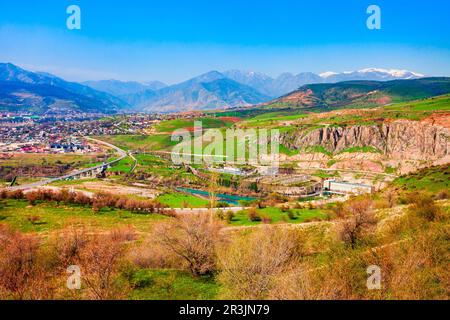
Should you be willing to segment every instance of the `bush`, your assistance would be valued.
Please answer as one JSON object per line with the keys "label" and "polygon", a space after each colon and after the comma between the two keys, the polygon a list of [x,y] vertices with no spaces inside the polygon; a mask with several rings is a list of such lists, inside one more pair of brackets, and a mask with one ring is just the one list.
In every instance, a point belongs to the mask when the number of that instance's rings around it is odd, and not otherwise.
{"label": "bush", "polygon": [[272,222],[272,218],[268,216],[265,215],[261,217],[261,220],[263,224],[271,224]]}
{"label": "bush", "polygon": [[39,245],[40,239],[34,235],[25,235],[19,232],[13,231],[7,227],[0,225],[0,299],[30,299],[45,298],[47,293],[46,289],[48,284],[45,280],[38,264],[39,258]]}
{"label": "bush", "polygon": [[6,190],[4,189],[2,190],[0,190],[0,199],[7,199],[8,194]]}
{"label": "bush", "polygon": [[217,208],[228,208],[230,205],[226,202],[218,202],[216,205]]}
{"label": "bush", "polygon": [[419,193],[410,196],[410,201],[411,205],[410,210],[411,213],[419,217],[428,221],[435,221],[440,217],[441,213],[441,208],[437,205],[432,197],[428,195]]}
{"label": "bush", "polygon": [[445,190],[441,190],[436,196],[436,199],[439,200],[445,200],[450,199],[450,192],[448,190],[444,189]]}
{"label": "bush", "polygon": [[223,210],[217,210],[216,213],[216,217],[220,220],[224,221],[225,219],[225,215]]}
{"label": "bush", "polygon": [[290,220],[294,220],[297,219],[296,214],[291,210],[290,209],[287,213],[287,215]]}
{"label": "bush", "polygon": [[301,257],[305,254],[301,234],[298,230],[284,229],[266,226],[262,229],[254,232],[246,236],[240,236],[234,239],[232,243],[226,245],[218,251],[219,257],[219,272],[218,279],[223,288],[222,294],[224,299],[235,299],[258,300],[267,298],[270,291],[275,284],[276,278],[291,269],[297,267]]}
{"label": "bush", "polygon": [[41,219],[42,218],[36,215],[30,215],[32,216],[28,216],[27,219],[31,224],[35,225],[39,223]]}
{"label": "bush", "polygon": [[225,213],[225,218],[228,223],[231,223],[235,216],[234,212],[230,210]]}
{"label": "bush", "polygon": [[169,251],[183,259],[193,276],[198,276],[210,274],[216,270],[216,246],[221,240],[221,235],[220,230],[222,226],[219,222],[213,220],[207,215],[182,215],[170,221],[157,225],[154,231],[153,237],[158,245]]}
{"label": "bush", "polygon": [[248,219],[252,222],[257,222],[261,221],[261,217],[260,216],[257,212],[256,208],[252,208],[248,209],[248,214],[247,212]]}
{"label": "bush", "polygon": [[337,225],[338,229],[338,236],[340,240],[354,248],[365,236],[374,231],[377,221],[373,208],[373,200],[366,198],[356,199],[351,200],[345,204],[342,210],[342,215],[341,222]]}

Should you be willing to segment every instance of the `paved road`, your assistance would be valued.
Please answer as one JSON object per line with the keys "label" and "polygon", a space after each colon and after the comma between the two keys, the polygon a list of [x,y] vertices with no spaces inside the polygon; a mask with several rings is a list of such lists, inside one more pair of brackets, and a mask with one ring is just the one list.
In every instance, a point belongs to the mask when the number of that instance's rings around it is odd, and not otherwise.
{"label": "paved road", "polygon": [[108,166],[118,162],[122,160],[128,156],[127,152],[109,143],[88,137],[83,137],[87,140],[101,144],[111,148],[115,150],[120,154],[119,158],[112,161],[108,163],[85,169],[76,171],[64,176],[49,179],[25,185],[6,188],[11,191],[20,190],[25,190],[40,187],[59,181],[69,179],[78,175],[83,174],[90,173],[94,171],[98,170],[102,168],[106,165]]}
{"label": "paved road", "polygon": [[133,152],[129,152],[130,159],[131,158],[134,162],[133,166],[130,170],[130,173],[134,172],[134,171],[136,168],[138,164],[138,161],[137,160],[132,153]]}

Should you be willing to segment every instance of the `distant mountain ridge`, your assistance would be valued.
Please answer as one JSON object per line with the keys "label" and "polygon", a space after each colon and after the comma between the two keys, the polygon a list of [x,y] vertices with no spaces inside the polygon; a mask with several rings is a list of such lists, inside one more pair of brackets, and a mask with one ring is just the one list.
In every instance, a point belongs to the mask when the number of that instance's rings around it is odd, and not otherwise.
{"label": "distant mountain ridge", "polygon": [[201,110],[234,107],[242,107],[267,102],[274,98],[279,97],[296,90],[306,84],[329,83],[351,80],[372,80],[385,81],[405,78],[409,79],[418,78],[424,75],[405,70],[393,70],[370,68],[357,71],[341,73],[327,72],[320,75],[310,72],[306,72],[295,75],[290,73],[285,73],[274,79],[262,73],[256,72],[248,72],[237,70],[231,70],[223,72],[212,71],[178,84],[165,86],[159,82],[160,87],[148,87],[136,82],[122,82],[113,80],[96,82],[84,82],[94,88],[113,94],[124,100],[136,110],[147,112],[163,111],[161,112],[192,110]]}
{"label": "distant mountain ridge", "polygon": [[224,74],[231,79],[250,86],[266,95],[276,98],[298,89],[303,85],[321,83],[334,83],[346,81],[364,80],[377,81],[386,81],[402,79],[412,79],[424,77],[422,74],[406,70],[387,69],[368,68],[362,70],[338,73],[334,72],[328,72],[317,74],[310,72],[304,72],[296,75],[291,73],[283,73],[275,79],[261,73],[251,72],[247,72],[236,70],[224,72]]}
{"label": "distant mountain ridge", "polygon": [[270,97],[263,95],[251,87],[237,82],[230,79],[221,73],[216,71],[212,71],[178,84],[166,87],[156,91],[152,90],[147,90],[136,95],[129,95],[125,100],[129,103],[134,105],[134,110],[148,112],[166,112],[185,111],[215,109],[248,106],[270,100]]}
{"label": "distant mountain ridge", "polygon": [[0,111],[33,112],[37,114],[56,113],[115,113],[128,105],[124,101],[110,94],[96,90],[78,83],[68,82],[62,79],[47,73],[41,72],[31,72],[9,63],[0,63]]}
{"label": "distant mountain ridge", "polygon": [[286,107],[304,108],[308,109],[315,108],[325,109],[342,108],[353,108],[374,107],[396,103],[428,98],[450,93],[450,77],[437,77],[433,78],[426,78],[402,80],[382,81],[350,81],[335,83],[305,85],[299,89],[286,95],[267,103],[262,106],[275,108]]}
{"label": "distant mountain ridge", "polygon": [[102,91],[118,97],[133,94],[137,94],[147,90],[152,90],[154,91],[159,90],[167,86],[167,85],[159,81],[154,81],[143,83],[132,81],[125,82],[116,80],[103,80],[99,81],[88,81],[81,83],[96,90]]}
{"label": "distant mountain ridge", "polygon": [[[158,81],[143,83],[130,81],[126,82],[115,80],[91,81],[80,83],[69,82],[45,72],[30,72],[12,64],[0,63],[0,111],[31,111],[39,114],[56,113],[101,113],[108,114],[120,112],[172,112],[231,108],[274,103],[286,100],[297,101],[293,104],[302,104],[308,95],[300,89],[306,85],[331,84],[347,80],[355,80],[364,81],[368,80],[387,81],[398,79],[417,79],[424,75],[406,70],[391,70],[371,68],[357,71],[340,73],[328,72],[318,74],[307,72],[297,74],[285,73],[274,79],[262,73],[231,70],[223,72],[211,71],[178,84],[168,86]],[[346,100],[345,94],[337,93],[336,95]],[[309,96],[310,99],[322,99],[315,96]],[[281,96],[280,100],[272,100]],[[298,94],[303,95],[299,99]]]}

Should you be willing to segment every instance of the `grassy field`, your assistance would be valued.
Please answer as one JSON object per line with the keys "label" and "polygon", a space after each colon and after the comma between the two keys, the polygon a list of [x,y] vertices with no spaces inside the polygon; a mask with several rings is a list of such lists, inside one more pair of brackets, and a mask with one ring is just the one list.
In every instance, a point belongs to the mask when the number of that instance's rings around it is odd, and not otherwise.
{"label": "grassy field", "polygon": [[366,147],[354,147],[348,148],[340,152],[341,153],[382,153],[382,151],[374,147],[368,146],[364,146]]}
{"label": "grassy field", "polygon": [[106,136],[97,137],[95,138],[112,144],[122,149],[127,150],[157,151],[158,150],[167,150],[177,144],[179,142],[171,141],[171,135],[167,134],[162,134],[160,135],[153,135],[149,136],[145,135],[128,135]]}
{"label": "grassy field", "polygon": [[168,193],[158,197],[157,200],[166,205],[172,208],[203,208],[209,206],[209,201],[204,199],[199,198],[194,196],[180,193]]}
{"label": "grassy field", "polygon": [[397,178],[393,183],[395,186],[407,191],[424,190],[431,192],[438,192],[444,190],[450,190],[450,166],[439,166],[437,167],[427,168],[411,174]]}
{"label": "grassy field", "polygon": [[89,155],[67,154],[14,154],[12,158],[8,159],[4,159],[0,160],[0,166],[4,166],[17,167],[21,166],[42,165],[46,165],[50,166],[59,165],[69,164],[78,167],[86,167],[92,164],[98,163],[98,155]]}
{"label": "grassy field", "polygon": [[[272,207],[268,207],[266,208],[257,210],[257,214],[261,217],[266,217],[270,219],[272,223],[276,223],[285,222],[295,224],[302,223],[318,219],[325,219],[327,216],[327,214],[321,210],[317,209],[293,209],[289,210],[294,214],[293,220],[289,217],[287,212],[283,212],[280,208]],[[257,225],[263,223],[260,221],[250,221],[248,214],[248,210],[245,210],[238,212],[232,220],[230,224],[234,226],[248,226]]]}
{"label": "grassy field", "polygon": [[225,120],[218,118],[198,118],[196,119],[179,119],[161,122],[161,123],[155,126],[155,130],[160,133],[165,133],[170,134],[174,131],[180,129],[192,129],[195,122],[201,122],[203,129],[218,128],[229,127],[233,125],[233,122]]}
{"label": "grassy field", "polygon": [[[62,204],[58,205],[52,202],[44,203],[39,203],[34,206],[30,206],[27,201],[19,200],[4,200],[0,206],[0,223],[6,223],[24,232],[33,232],[46,233],[62,229],[70,223],[83,223],[86,227],[98,230],[108,230],[122,226],[133,225],[137,231],[147,232],[153,223],[166,219],[165,216],[154,214],[149,215],[135,214],[125,210],[120,210],[107,208],[103,209],[98,213],[94,214],[91,208],[79,206]],[[38,221],[34,223],[30,222],[29,218],[33,216],[39,217]]]}
{"label": "grassy field", "polygon": [[389,110],[396,111],[394,110],[421,111],[450,111],[450,95],[444,95],[427,99],[410,102],[396,104],[389,106],[384,107],[385,110]]}
{"label": "grassy field", "polygon": [[108,169],[108,171],[113,172],[118,172],[129,173],[132,168],[134,164],[134,160],[129,157],[126,157],[126,158],[113,165],[112,167]]}
{"label": "grassy field", "polygon": [[134,289],[129,298],[136,300],[212,300],[216,298],[219,288],[219,284],[215,283],[213,277],[208,276],[204,277],[194,278],[187,272],[175,270],[161,270],[143,269],[134,273],[131,277],[130,282]]}
{"label": "grassy field", "polygon": [[252,118],[247,119],[243,122],[238,125],[241,127],[246,128],[250,128],[254,127],[263,128],[272,127],[280,125],[280,122],[292,121],[308,117],[306,114],[296,112],[294,113],[286,111],[282,112],[270,112],[258,115]]}

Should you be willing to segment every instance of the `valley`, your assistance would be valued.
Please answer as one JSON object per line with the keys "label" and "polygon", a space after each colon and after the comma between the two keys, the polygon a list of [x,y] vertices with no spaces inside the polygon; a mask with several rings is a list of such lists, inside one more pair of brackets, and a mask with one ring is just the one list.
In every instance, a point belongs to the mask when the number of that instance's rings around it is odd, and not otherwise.
{"label": "valley", "polygon": [[[243,96],[234,96],[240,107],[226,108],[208,95],[207,104],[186,94],[187,111],[178,112],[142,113],[80,113],[66,119],[59,114],[31,110],[28,114],[7,112],[0,120],[0,235],[7,234],[8,243],[40,240],[35,252],[53,249],[60,252],[75,239],[82,239],[88,246],[79,248],[80,256],[67,257],[68,261],[90,267],[93,260],[85,257],[88,252],[110,259],[111,281],[104,289],[88,286],[77,292],[55,292],[50,286],[46,291],[61,297],[129,299],[374,299],[445,298],[445,262],[430,255],[430,246],[444,252],[449,210],[450,104],[448,78],[426,78],[383,82],[370,81],[307,85],[283,97],[261,104],[258,99],[241,104]],[[272,149],[271,141],[246,140],[247,133],[276,130],[280,137],[276,158],[269,164],[254,163],[249,157],[252,147]],[[367,264],[391,265],[387,291],[373,293],[361,289]],[[185,150],[189,159],[201,158],[199,162],[174,163],[174,147],[180,144],[172,135],[180,130],[202,143],[199,150],[189,146]],[[418,253],[436,268],[427,272],[425,280],[414,270],[406,281],[398,278],[405,273],[401,263],[411,262]],[[229,159],[225,133],[230,130],[240,132],[231,148],[243,148],[244,163]],[[267,272],[271,280],[267,287],[248,275],[257,266],[274,263],[277,258],[277,267]],[[217,92],[223,90],[222,83],[235,88],[236,84],[216,74],[208,75],[219,78],[207,83],[196,82],[194,87]],[[20,292],[10,292],[11,296],[44,297],[31,286]],[[51,273],[48,265],[42,265],[45,275],[59,282],[65,277],[62,273]],[[128,95],[145,88],[129,82],[123,94]],[[216,141],[223,143],[215,148],[212,163],[204,152]],[[401,288],[412,283],[426,289],[419,294]],[[333,290],[337,283],[358,287],[356,291]],[[337,264],[344,270],[328,280],[324,278]],[[307,292],[294,280],[309,279]],[[193,263],[189,254],[204,256],[204,260]],[[175,89],[159,84],[152,84],[169,93]],[[213,143],[208,137],[211,131],[220,136]],[[247,88],[245,99],[256,96],[254,91]],[[55,258],[52,264],[66,264]],[[167,98],[167,104],[179,103]],[[184,83],[179,89],[188,90]],[[438,283],[434,288],[428,281]]]}

